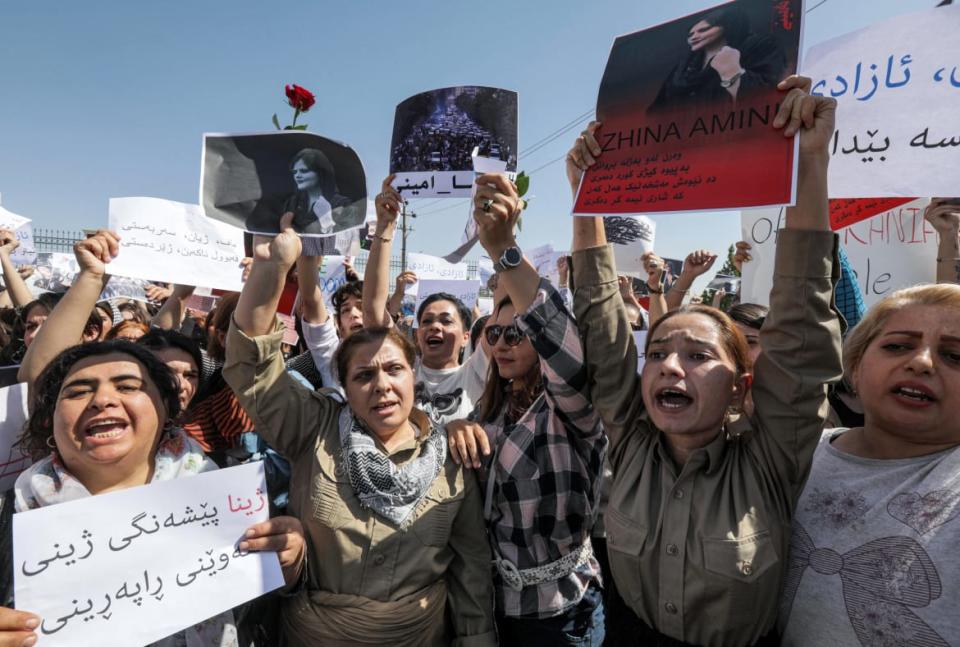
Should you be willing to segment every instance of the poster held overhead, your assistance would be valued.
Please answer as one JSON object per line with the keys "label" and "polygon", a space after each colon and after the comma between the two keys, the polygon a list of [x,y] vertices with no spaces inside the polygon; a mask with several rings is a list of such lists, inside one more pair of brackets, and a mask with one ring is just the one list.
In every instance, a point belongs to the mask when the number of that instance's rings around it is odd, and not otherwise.
{"label": "poster held overhead", "polygon": [[[207,217],[250,232],[271,235],[278,233],[280,218],[286,212],[294,213],[293,228],[304,238],[304,255],[335,254],[336,234],[363,226],[367,208],[366,181],[362,164],[355,151],[345,144],[311,133],[299,131],[282,131],[274,133],[242,135],[222,134],[204,134],[200,194],[201,208]],[[306,238],[319,238],[312,242]]]}
{"label": "poster held overhead", "polygon": [[469,198],[474,177],[474,165],[470,156],[475,148],[480,148],[477,155],[504,163],[508,172],[516,172],[517,159],[518,99],[516,91],[480,86],[455,86],[420,93],[401,102],[396,109],[390,156],[390,173],[397,175],[394,186],[404,198],[447,197]]}
{"label": "poster held overhead", "polygon": [[607,240],[613,247],[618,274],[636,277],[646,277],[642,261],[643,254],[653,251],[655,237],[656,223],[645,216],[611,216],[604,219],[603,223]]}
{"label": "poster held overhead", "polygon": [[244,257],[243,230],[204,217],[199,206],[159,199],[130,197],[110,199],[109,226],[121,237],[121,251],[108,267],[111,274],[150,280],[157,280],[183,285],[193,285],[200,281],[207,287],[239,292],[242,288],[240,263]]}
{"label": "poster held overhead", "polygon": [[836,129],[830,146],[829,185],[830,197],[855,198],[931,196],[954,195],[960,182],[960,112],[955,110],[960,94],[960,40],[955,36],[960,26],[960,6],[946,6],[891,18],[814,46],[806,53],[802,72],[813,79],[812,94],[836,98],[838,103]]}
{"label": "poster held overhead", "polygon": [[784,95],[776,89],[778,82],[796,71],[802,31],[803,0],[736,0],[652,28],[621,36],[615,40],[600,86],[596,117],[602,124],[596,135],[603,154],[584,175],[575,203],[574,214],[601,215],[712,210],[793,204],[795,194],[797,139],[785,137],[771,125]]}
{"label": "poster held overhead", "polygon": [[32,264],[36,258],[36,251],[33,236],[33,227],[29,219],[14,213],[0,206],[0,228],[13,232],[20,244],[10,257],[15,264]]}

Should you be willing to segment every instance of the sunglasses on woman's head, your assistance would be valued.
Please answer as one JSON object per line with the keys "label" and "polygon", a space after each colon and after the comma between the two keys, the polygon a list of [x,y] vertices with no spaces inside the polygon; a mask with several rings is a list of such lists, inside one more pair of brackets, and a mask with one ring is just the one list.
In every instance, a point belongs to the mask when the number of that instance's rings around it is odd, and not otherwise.
{"label": "sunglasses on woman's head", "polygon": [[504,326],[498,325],[490,325],[484,331],[485,337],[487,342],[491,347],[496,345],[502,335],[507,346],[513,347],[519,345],[525,336],[523,332],[515,325]]}

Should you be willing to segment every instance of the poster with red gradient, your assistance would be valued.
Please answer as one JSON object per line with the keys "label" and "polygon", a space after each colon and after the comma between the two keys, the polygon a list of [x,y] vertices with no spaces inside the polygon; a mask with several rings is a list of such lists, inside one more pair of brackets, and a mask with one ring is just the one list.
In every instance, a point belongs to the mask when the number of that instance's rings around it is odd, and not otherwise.
{"label": "poster with red gradient", "polygon": [[798,70],[804,0],[734,0],[658,26],[616,38],[597,95],[597,119],[602,123],[596,136],[603,152],[582,179],[573,212],[582,215],[610,215],[734,209],[793,204],[795,196],[797,141],[774,129],[773,122],[783,96],[776,84]]}

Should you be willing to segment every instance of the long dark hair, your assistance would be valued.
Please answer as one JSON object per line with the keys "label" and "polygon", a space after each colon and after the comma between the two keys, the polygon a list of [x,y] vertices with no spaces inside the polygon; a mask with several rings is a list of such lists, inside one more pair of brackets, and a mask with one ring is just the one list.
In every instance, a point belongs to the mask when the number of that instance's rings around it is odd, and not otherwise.
{"label": "long dark hair", "polygon": [[[521,377],[510,380],[501,377],[496,363],[491,357],[485,387],[477,405],[480,415],[480,421],[484,423],[494,422],[502,410],[509,421],[517,421],[543,391],[543,379],[540,361],[535,362],[528,372]],[[512,305],[511,297],[505,297],[497,305],[491,318],[495,318],[505,305]],[[475,352],[483,352],[482,349]]]}
{"label": "long dark hair", "polygon": [[302,161],[307,168],[318,175],[321,191],[328,200],[334,197],[337,193],[335,173],[334,167],[325,154],[321,151],[317,149],[301,149],[292,159],[290,165],[291,173],[294,166],[298,161]]}
{"label": "long dark hair", "polygon": [[32,414],[28,419],[16,444],[27,454],[37,461],[51,453],[50,439],[54,436],[53,419],[62,385],[75,365],[83,359],[115,353],[122,353],[130,356],[144,367],[149,378],[157,387],[165,410],[159,417],[162,429],[164,419],[173,421],[180,413],[178,382],[167,366],[147,349],[126,340],[86,343],[66,349],[57,356],[43,369],[30,392]]}

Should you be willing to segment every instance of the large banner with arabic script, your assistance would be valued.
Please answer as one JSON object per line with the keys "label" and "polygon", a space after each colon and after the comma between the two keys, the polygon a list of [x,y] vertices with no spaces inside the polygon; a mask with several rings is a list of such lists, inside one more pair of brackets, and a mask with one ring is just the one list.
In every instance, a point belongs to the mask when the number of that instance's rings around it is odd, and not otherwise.
{"label": "large banner with arabic script", "polygon": [[[37,614],[43,620],[37,631],[40,647],[95,645],[99,647],[125,647],[152,643],[284,585],[276,552],[249,553],[238,548],[246,529],[270,517],[263,464],[259,462],[84,498],[17,513],[13,519],[15,600],[18,609]],[[186,645],[201,644],[199,635],[186,636]]]}
{"label": "large banner with arabic script", "polygon": [[815,46],[806,55],[803,72],[814,80],[813,93],[838,100],[837,127],[831,147],[829,188],[831,198],[938,196],[956,196],[960,181],[960,6],[947,6],[889,19]]}
{"label": "large banner with arabic script", "polygon": [[573,211],[586,216],[742,208],[790,204],[794,199],[796,140],[784,138],[772,125],[783,96],[776,84],[797,70],[803,11],[803,0],[736,0],[648,29],[616,38],[600,85],[596,116],[602,124],[597,136],[602,152],[596,164],[585,173]]}

